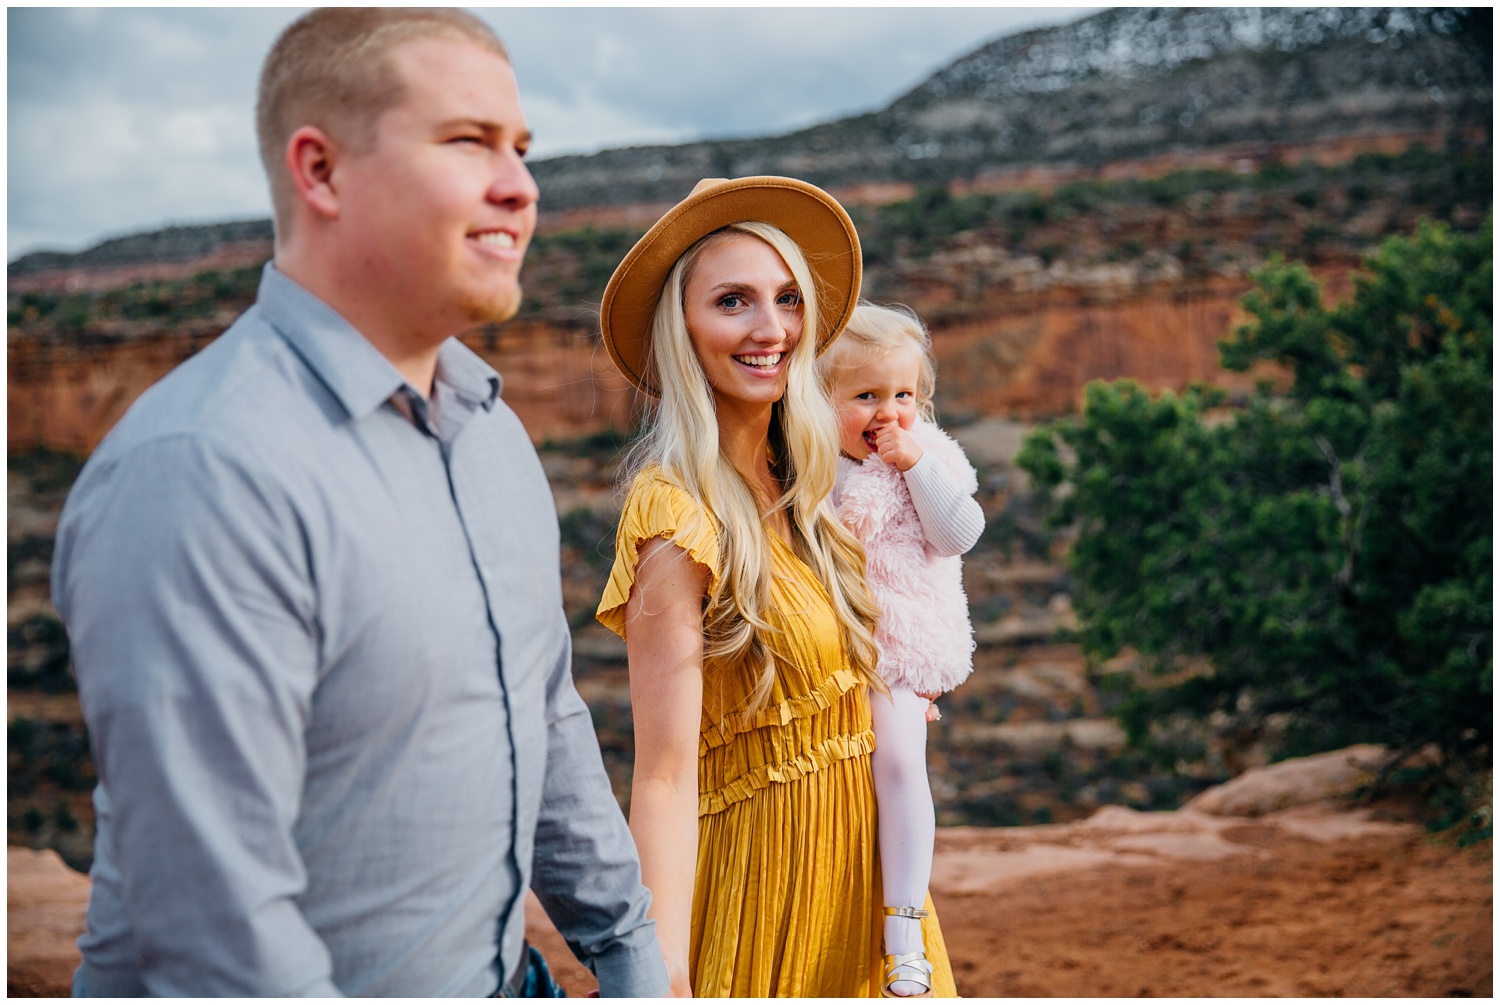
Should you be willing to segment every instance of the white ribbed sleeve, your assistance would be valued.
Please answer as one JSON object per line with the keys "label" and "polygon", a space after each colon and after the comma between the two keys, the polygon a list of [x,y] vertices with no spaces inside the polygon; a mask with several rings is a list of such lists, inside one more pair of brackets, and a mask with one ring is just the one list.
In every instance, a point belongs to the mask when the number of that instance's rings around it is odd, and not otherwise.
{"label": "white ribbed sleeve", "polygon": [[985,527],[985,518],[981,507],[971,495],[965,493],[949,472],[928,449],[914,466],[904,473],[904,478],[927,541],[938,555],[946,557],[960,555],[969,551],[977,542]]}

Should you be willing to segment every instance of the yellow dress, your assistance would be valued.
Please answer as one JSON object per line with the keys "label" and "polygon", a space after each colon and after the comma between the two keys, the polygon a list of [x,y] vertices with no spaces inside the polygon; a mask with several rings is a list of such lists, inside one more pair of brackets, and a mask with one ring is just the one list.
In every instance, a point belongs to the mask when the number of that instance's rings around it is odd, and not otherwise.
{"label": "yellow dress", "polygon": [[[877,997],[881,995],[883,911],[877,842],[876,804],[869,757],[874,745],[867,691],[847,665],[828,595],[816,576],[775,533],[771,535],[775,573],[770,621],[781,632],[774,689],[766,706],[751,716],[732,712],[750,691],[750,675],[742,669],[711,664],[704,665],[704,709],[699,742],[699,841],[692,915],[690,964],[695,995],[702,997]],[[625,607],[635,575],[638,546],[657,536],[673,541],[718,578],[717,529],[687,493],[648,469],[632,483],[620,522],[615,563],[597,614],[601,623],[625,637]],[[934,967],[934,995],[957,996],[936,914],[922,922],[926,951]]]}

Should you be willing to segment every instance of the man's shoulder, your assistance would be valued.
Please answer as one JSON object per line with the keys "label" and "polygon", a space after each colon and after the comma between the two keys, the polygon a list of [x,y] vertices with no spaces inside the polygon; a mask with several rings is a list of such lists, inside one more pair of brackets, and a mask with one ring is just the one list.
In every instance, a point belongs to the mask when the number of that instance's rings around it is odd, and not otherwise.
{"label": "man's shoulder", "polygon": [[252,453],[266,440],[300,429],[305,436],[309,429],[308,420],[323,412],[318,386],[303,362],[254,305],[210,345],[169,372],[136,400],[95,452],[101,464],[127,455],[150,443],[166,439],[188,439],[214,445],[227,454]]}

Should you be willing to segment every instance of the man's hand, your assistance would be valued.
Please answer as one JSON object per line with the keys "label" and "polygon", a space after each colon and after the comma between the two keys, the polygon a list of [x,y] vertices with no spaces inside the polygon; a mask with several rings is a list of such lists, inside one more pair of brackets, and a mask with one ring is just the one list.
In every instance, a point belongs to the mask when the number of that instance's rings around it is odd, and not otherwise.
{"label": "man's hand", "polygon": [[877,430],[875,436],[877,453],[883,463],[893,465],[900,471],[906,472],[922,458],[923,452],[908,432],[894,422]]}

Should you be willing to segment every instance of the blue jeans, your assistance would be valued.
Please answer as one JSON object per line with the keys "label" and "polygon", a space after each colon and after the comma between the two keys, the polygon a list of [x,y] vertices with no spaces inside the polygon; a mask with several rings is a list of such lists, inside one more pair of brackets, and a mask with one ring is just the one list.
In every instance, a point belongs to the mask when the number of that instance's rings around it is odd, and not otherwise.
{"label": "blue jeans", "polygon": [[520,971],[524,966],[524,975],[516,974],[499,989],[495,996],[509,998],[567,998],[566,993],[553,979],[545,959],[537,949],[526,943],[523,959],[516,970]]}

